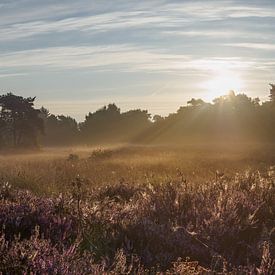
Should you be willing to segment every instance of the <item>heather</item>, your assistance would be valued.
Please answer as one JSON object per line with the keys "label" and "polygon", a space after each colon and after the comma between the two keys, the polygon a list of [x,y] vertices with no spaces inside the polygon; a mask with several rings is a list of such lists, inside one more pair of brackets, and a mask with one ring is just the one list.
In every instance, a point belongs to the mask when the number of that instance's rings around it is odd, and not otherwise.
{"label": "heather", "polygon": [[[209,151],[194,153],[182,150],[131,147],[115,149],[78,151],[49,158],[44,154],[16,160],[11,156],[1,161],[0,222],[0,271],[4,274],[123,274],[142,273],[195,274],[216,272],[223,274],[229,273],[236,274],[270,274],[274,271],[275,233],[275,169],[272,154],[259,166],[260,152],[254,156],[227,152],[226,154],[209,158]],[[48,186],[41,178],[44,172]],[[55,186],[49,182],[55,178]],[[34,185],[40,183],[40,190]]]}

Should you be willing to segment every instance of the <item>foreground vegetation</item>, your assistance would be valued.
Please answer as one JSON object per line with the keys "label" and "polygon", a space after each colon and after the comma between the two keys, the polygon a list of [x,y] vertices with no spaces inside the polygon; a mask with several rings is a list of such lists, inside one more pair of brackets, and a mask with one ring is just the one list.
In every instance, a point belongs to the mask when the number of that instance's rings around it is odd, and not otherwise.
{"label": "foreground vegetation", "polygon": [[0,271],[4,274],[73,274],[116,273],[121,274],[158,272],[192,274],[212,272],[229,273],[227,272],[270,274],[274,271],[275,229],[275,184],[274,150],[259,151],[235,149],[219,151],[204,147],[198,148],[188,147],[184,149],[172,148],[132,147],[116,149],[94,150],[89,148],[74,150],[49,150],[27,156],[23,155],[7,155],[0,158],[2,187],[0,193]]}

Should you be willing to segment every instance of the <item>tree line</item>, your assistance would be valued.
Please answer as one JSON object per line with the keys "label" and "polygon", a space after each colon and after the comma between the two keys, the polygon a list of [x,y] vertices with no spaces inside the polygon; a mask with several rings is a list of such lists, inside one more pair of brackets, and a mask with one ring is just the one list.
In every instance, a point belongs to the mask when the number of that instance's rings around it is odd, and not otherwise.
{"label": "tree line", "polygon": [[270,83],[270,96],[268,101],[260,102],[259,98],[252,98],[244,94],[236,94],[232,91],[225,95],[214,99],[212,103],[205,102],[201,99],[192,98],[186,105],[179,108],[177,112],[164,117],[159,115],[151,116],[148,111],[139,109],[122,112],[114,103],[87,114],[84,121],[79,123],[73,118],[69,116],[51,114],[46,108],[37,109],[34,107],[35,97],[26,98],[10,93],[0,95],[0,148],[17,147],[60,146],[83,144],[99,144],[130,143],[164,143],[203,142],[203,143],[236,141],[241,142],[274,142],[275,130],[275,85]]}

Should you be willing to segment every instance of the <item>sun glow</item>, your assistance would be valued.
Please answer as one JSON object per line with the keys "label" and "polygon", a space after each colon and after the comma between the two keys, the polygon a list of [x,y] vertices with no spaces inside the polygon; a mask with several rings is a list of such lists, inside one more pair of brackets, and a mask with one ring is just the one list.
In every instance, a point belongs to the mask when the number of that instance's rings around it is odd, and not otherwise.
{"label": "sun glow", "polygon": [[204,83],[203,84],[203,89],[206,90],[206,94],[203,98],[207,101],[211,101],[216,98],[223,95],[227,94],[228,92],[232,90],[236,92],[240,92],[243,88],[243,82],[240,76],[235,73],[226,71],[222,71],[224,72],[218,72],[216,76]]}

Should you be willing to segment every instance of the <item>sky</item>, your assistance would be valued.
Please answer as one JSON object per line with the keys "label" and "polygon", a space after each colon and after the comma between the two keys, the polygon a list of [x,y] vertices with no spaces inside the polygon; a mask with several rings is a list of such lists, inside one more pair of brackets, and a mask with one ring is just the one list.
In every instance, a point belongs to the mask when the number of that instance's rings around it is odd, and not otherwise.
{"label": "sky", "polygon": [[165,115],[174,112],[192,98],[201,98],[208,101],[233,89],[238,93],[243,92],[252,97],[258,97],[263,101],[268,99],[269,88],[268,83],[275,83],[275,0],[267,0],[198,1],[176,0],[59,0],[0,0],[0,93],[12,92],[24,96],[36,96],[37,107],[46,106],[51,113],[69,115],[81,122],[89,111],[94,111],[106,104],[115,102],[123,111],[136,108],[147,109],[150,113]]}

